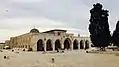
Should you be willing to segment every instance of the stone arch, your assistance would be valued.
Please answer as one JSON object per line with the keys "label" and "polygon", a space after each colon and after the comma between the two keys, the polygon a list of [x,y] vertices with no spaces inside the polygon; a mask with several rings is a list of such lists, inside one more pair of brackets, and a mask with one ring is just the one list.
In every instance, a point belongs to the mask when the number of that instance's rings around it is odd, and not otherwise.
{"label": "stone arch", "polygon": [[73,42],[73,49],[78,49],[78,40],[76,38]]}
{"label": "stone arch", "polygon": [[82,39],[80,42],[80,49],[84,49],[84,41]]}
{"label": "stone arch", "polygon": [[89,49],[89,40],[86,40],[85,43],[85,49]]}
{"label": "stone arch", "polygon": [[37,51],[44,51],[44,43],[42,39],[39,39],[37,42]]}
{"label": "stone arch", "polygon": [[46,43],[46,50],[48,51],[52,51],[53,49],[52,44],[52,40],[50,39],[48,39]]}
{"label": "stone arch", "polygon": [[59,39],[58,38],[55,42],[55,50],[61,49],[61,43]]}
{"label": "stone arch", "polygon": [[27,48],[27,45],[25,45],[25,48]]}
{"label": "stone arch", "polygon": [[71,40],[68,38],[67,37],[64,41],[64,49],[68,49],[66,50],[71,49]]}

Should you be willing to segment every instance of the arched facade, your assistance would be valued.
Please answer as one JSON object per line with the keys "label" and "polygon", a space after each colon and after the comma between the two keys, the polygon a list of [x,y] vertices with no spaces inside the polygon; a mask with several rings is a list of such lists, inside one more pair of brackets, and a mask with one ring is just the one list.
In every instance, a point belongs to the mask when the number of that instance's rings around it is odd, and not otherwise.
{"label": "arched facade", "polygon": [[35,51],[54,51],[59,49],[63,50],[62,49],[70,50],[68,49],[72,50],[81,49],[85,49],[83,48],[87,49],[91,46],[90,45],[91,42],[89,37],[74,36],[74,35],[69,33],[65,33],[68,31],[64,30],[57,30],[57,29],[44,32],[39,32],[39,30],[34,28],[34,30],[33,28],[30,32],[19,36],[13,37],[10,38],[10,42],[8,43],[10,43],[10,47],[13,48],[19,48],[23,49],[21,48],[27,48],[25,49],[31,48]]}

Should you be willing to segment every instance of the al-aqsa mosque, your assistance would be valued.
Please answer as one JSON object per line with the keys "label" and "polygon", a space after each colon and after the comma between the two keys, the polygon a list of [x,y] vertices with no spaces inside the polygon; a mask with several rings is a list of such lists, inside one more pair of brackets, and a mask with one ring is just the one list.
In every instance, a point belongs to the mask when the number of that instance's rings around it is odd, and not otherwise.
{"label": "al-aqsa mosque", "polygon": [[67,30],[55,29],[43,32],[39,32],[39,30],[35,28],[34,28],[30,30],[30,32],[17,36],[13,37],[10,38],[9,44],[10,48],[13,48],[26,49],[32,48],[34,52],[35,51],[54,51],[58,49],[67,50],[74,50],[87,49],[91,47],[91,42],[89,37],[81,37],[80,35],[76,36],[75,37],[73,33],[67,33]]}

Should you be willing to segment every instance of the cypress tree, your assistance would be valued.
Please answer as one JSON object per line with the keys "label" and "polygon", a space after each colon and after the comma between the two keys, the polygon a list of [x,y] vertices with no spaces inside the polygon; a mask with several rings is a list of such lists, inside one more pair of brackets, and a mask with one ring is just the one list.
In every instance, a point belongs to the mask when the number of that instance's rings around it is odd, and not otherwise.
{"label": "cypress tree", "polygon": [[109,29],[108,19],[109,13],[108,15],[108,10],[106,10],[102,9],[103,6],[99,3],[95,4],[94,4],[92,9],[90,11],[91,16],[90,17],[90,21],[89,19],[90,22],[89,27],[90,37],[92,42],[95,47],[105,47],[109,45],[111,40],[111,37]]}

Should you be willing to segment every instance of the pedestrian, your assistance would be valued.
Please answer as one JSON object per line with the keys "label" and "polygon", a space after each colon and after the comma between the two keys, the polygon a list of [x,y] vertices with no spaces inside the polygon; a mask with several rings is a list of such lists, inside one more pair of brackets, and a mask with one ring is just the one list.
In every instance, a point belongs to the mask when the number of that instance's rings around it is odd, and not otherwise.
{"label": "pedestrian", "polygon": [[52,63],[56,62],[55,61],[54,57],[53,59],[52,57]]}

